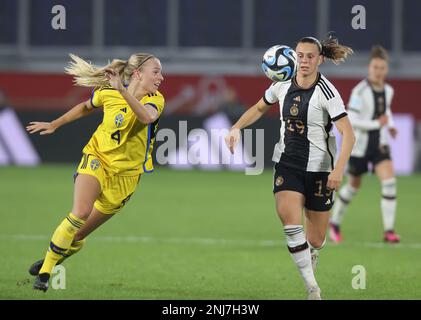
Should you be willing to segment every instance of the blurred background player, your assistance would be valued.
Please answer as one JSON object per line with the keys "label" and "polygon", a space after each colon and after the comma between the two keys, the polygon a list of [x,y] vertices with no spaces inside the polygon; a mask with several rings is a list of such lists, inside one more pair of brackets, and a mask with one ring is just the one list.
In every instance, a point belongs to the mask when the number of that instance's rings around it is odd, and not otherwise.
{"label": "blurred background player", "polygon": [[348,108],[350,119],[356,135],[356,143],[350,158],[348,171],[349,175],[348,181],[340,190],[333,211],[330,224],[330,239],[338,243],[342,241],[342,236],[340,229],[345,213],[351,201],[356,194],[361,185],[362,177],[368,170],[368,166],[370,163],[381,184],[381,208],[384,230],[384,241],[394,243],[400,242],[400,238],[394,231],[396,208],[396,181],[387,138],[387,132],[394,138],[398,134],[393,122],[391,107],[394,91],[392,87],[385,82],[388,71],[388,53],[381,45],[372,47],[368,68],[368,77],[356,85],[352,91]]}
{"label": "blurred background player", "polygon": [[[348,54],[352,53],[352,49],[339,44],[337,39],[330,37],[322,42],[312,37],[306,37],[299,40],[296,49],[299,65],[297,75],[290,81],[273,83],[258,102],[243,114],[226,137],[226,142],[232,153],[239,138],[240,130],[254,123],[277,102],[279,102],[281,123],[280,134],[280,141],[275,145],[273,158],[275,169],[273,189],[277,213],[283,224],[289,251],[307,287],[308,300],[321,300],[320,290],[314,275],[318,257],[318,251],[325,245],[325,236],[329,219],[329,211],[333,203],[333,191],[340,187],[345,167],[350,155],[355,139],[343,102],[337,89],[317,70],[325,58],[332,60],[335,64],[345,60]],[[336,144],[332,129],[333,121],[343,137],[341,152],[335,166],[334,161]],[[302,221],[303,209],[306,217],[306,234]]]}
{"label": "blurred background player", "polygon": [[53,234],[45,259],[35,262],[30,268],[29,273],[36,276],[34,288],[45,292],[48,288],[48,281],[54,266],[81,249],[87,235],[109,219],[122,208],[134,192],[142,174],[153,171],[152,151],[159,118],[164,108],[164,98],[157,90],[163,80],[161,62],[151,54],[140,53],[131,55],[128,61],[114,60],[104,68],[95,67],[74,55],[70,55],[73,60],[65,71],[74,77],[75,84],[81,86],[94,87],[91,99],[78,104],[61,117],[51,122],[32,122],[26,127],[30,133],[51,134],[61,126],[91,113],[94,108],[102,107],[104,113],[103,120],[84,149],[82,159],[75,175],[74,196],[73,208],[70,214],[62,221]]}

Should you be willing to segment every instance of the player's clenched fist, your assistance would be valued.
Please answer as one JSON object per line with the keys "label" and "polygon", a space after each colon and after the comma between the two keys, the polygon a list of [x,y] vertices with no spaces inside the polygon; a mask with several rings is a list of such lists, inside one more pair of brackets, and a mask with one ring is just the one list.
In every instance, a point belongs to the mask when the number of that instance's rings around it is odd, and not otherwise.
{"label": "player's clenched fist", "polygon": [[225,138],[225,141],[227,146],[232,154],[234,153],[234,149],[240,138],[240,130],[236,128],[232,128],[229,133]]}
{"label": "player's clenched fist", "polygon": [[338,191],[342,181],[343,177],[343,172],[340,170],[338,170],[334,169],[329,175],[328,177],[327,186],[328,189]]}

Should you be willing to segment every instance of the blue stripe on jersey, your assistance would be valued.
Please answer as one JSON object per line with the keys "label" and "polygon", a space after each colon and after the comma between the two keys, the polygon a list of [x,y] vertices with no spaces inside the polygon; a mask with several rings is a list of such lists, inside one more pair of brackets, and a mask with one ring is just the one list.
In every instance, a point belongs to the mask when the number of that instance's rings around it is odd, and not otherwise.
{"label": "blue stripe on jersey", "polygon": [[[146,151],[145,158],[143,165],[143,168],[144,172],[149,173],[154,171],[154,169],[148,171],[145,166],[148,159],[148,154],[150,147],[151,142],[152,130],[154,130],[154,123],[150,123],[148,126],[148,139]],[[152,103],[147,103],[144,105],[150,105],[156,109],[158,112],[158,109],[156,105]]]}
{"label": "blue stripe on jersey", "polygon": [[93,108],[98,108],[98,107],[94,105],[93,101],[94,91],[95,93],[95,89],[96,88],[92,89],[91,95],[90,102]]}
{"label": "blue stripe on jersey", "polygon": [[145,104],[146,105],[144,106],[149,105],[153,107],[158,111],[158,109],[156,105],[152,103],[149,102]]}
{"label": "blue stripe on jersey", "polygon": [[[156,129],[155,128],[155,122],[153,123],[148,124],[148,144],[146,148],[145,160],[143,163],[143,171],[147,173],[153,172],[153,169],[148,171],[147,169],[146,171],[146,162],[148,161],[148,157],[149,149],[151,145],[152,130]],[[146,106],[147,104],[153,107],[158,111],[158,107],[153,103],[152,103],[149,102],[144,105]]]}
{"label": "blue stripe on jersey", "polygon": [[143,165],[143,171],[147,173],[153,172],[155,170],[147,170],[146,168],[146,164],[148,159],[148,155],[150,147],[151,141],[151,130],[153,130],[153,123],[149,123],[151,124],[148,124],[148,129],[147,146],[145,155],[145,159]]}

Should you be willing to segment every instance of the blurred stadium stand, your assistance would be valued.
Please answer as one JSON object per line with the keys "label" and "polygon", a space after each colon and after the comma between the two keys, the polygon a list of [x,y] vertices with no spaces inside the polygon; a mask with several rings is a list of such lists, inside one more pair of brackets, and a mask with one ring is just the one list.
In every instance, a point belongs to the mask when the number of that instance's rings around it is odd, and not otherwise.
{"label": "blurred stadium stand", "polygon": [[[161,127],[184,116],[194,116],[203,119],[217,111],[227,90],[235,90],[242,106],[249,106],[260,98],[269,83],[260,70],[260,62],[263,51],[274,44],[285,44],[293,46],[301,36],[312,35],[321,38],[333,30],[341,41],[355,49],[355,54],[340,67],[327,62],[321,69],[335,84],[347,103],[350,90],[359,80],[365,77],[369,50],[373,44],[381,44],[390,51],[391,61],[389,79],[395,89],[394,112],[412,116],[417,122],[421,123],[421,110],[417,94],[421,85],[421,43],[417,30],[421,29],[421,0],[297,0],[293,1],[267,0],[127,0],[2,0],[0,11],[0,88],[4,91],[23,122],[30,120],[48,120],[89,96],[89,89],[73,87],[71,79],[63,74],[63,68],[68,61],[68,53],[75,53],[101,66],[113,58],[126,58],[134,52],[151,52],[162,59],[165,79],[162,89],[168,101],[166,119],[161,121]],[[80,148],[87,140],[99,119],[101,115],[61,129],[57,136],[42,140],[38,137],[31,137],[43,161],[75,161],[79,159]],[[353,16],[350,9],[355,5],[365,6],[367,22],[365,30],[353,30],[351,23]],[[54,5],[62,5],[66,10],[66,30],[54,30],[50,24],[54,14],[50,11]],[[264,128],[270,127],[276,141],[276,112],[275,107]],[[59,157],[56,151],[64,146],[77,153],[70,157],[68,152]],[[420,133],[414,133],[420,150]],[[63,139],[71,138],[75,143],[63,143]],[[269,160],[272,146],[266,148]],[[421,160],[417,160],[419,171]]]}

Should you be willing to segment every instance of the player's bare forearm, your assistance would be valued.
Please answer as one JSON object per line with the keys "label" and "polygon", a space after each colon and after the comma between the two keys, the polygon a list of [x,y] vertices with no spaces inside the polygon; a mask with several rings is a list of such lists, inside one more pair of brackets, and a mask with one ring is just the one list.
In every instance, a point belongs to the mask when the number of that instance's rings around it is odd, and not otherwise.
{"label": "player's bare forearm", "polygon": [[78,104],[71,109],[63,115],[55,120],[51,123],[55,128],[56,129],[66,124],[81,118],[91,113],[93,110],[92,106],[90,104],[90,100],[88,100]]}
{"label": "player's bare forearm", "polygon": [[32,121],[27,125],[26,130],[31,134],[38,133],[41,135],[46,135],[53,134],[57,129],[63,125],[73,121],[87,115],[92,112],[93,108],[89,99],[86,101],[81,103],[75,106],[63,115],[57,119],[51,122],[46,122]]}
{"label": "player's bare forearm", "polygon": [[341,133],[342,137],[341,151],[338,160],[337,160],[335,168],[341,172],[343,172],[351,154],[353,147],[355,143],[355,136],[351,125],[349,121],[348,117],[344,117],[335,122],[335,124],[339,132]]}
{"label": "player's bare forearm", "polygon": [[123,87],[119,89],[119,91],[129,106],[135,114],[137,118],[141,123],[145,124],[149,124],[154,122],[158,117],[158,111],[156,110],[152,107],[146,106],[144,105],[139,101]]}
{"label": "player's bare forearm", "polygon": [[270,107],[261,98],[257,103],[248,109],[232,127],[229,133],[225,138],[225,141],[231,153],[233,154],[235,147],[239,140],[240,136],[240,130],[252,124],[258,120]]}
{"label": "player's bare forearm", "polygon": [[262,116],[270,107],[261,99],[260,101],[248,109],[233,126],[232,128],[234,129],[238,129],[240,130],[251,125],[261,118]]}
{"label": "player's bare forearm", "polygon": [[339,157],[336,164],[336,168],[342,172],[344,172],[346,164],[350,158],[351,152],[355,142],[355,138],[354,134],[347,131],[345,131],[343,135],[342,141],[341,150]]}

